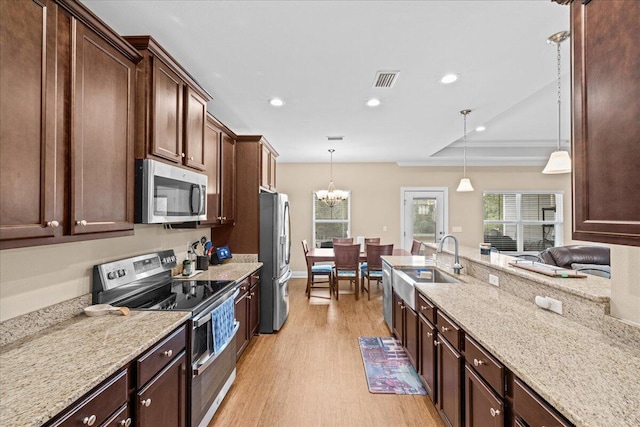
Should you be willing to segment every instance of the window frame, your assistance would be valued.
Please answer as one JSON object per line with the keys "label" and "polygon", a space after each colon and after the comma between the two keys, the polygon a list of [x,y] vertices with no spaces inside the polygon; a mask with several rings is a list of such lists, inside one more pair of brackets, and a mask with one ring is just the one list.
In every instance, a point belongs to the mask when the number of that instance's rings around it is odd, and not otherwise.
{"label": "window frame", "polygon": [[347,219],[332,220],[328,220],[324,219],[318,220],[316,218],[316,201],[318,200],[317,196],[316,191],[313,191],[311,195],[312,201],[312,246],[317,248],[316,241],[316,234],[317,236],[316,225],[319,223],[347,223],[347,236],[345,237],[350,237],[351,233],[351,190],[340,190],[347,194],[346,200],[348,204],[347,209]]}
{"label": "window frame", "polygon": [[[483,227],[483,241],[485,226],[494,224],[501,225],[516,225],[516,252],[502,251],[506,253],[533,254],[537,254],[539,251],[524,250],[524,227],[531,225],[554,225],[554,239],[553,246],[562,246],[564,241],[564,190],[485,190],[482,195]],[[555,195],[556,201],[556,205],[555,220],[523,220],[522,195],[526,194],[547,195]],[[497,195],[515,195],[516,199],[516,220],[485,220],[484,200],[486,195]]]}

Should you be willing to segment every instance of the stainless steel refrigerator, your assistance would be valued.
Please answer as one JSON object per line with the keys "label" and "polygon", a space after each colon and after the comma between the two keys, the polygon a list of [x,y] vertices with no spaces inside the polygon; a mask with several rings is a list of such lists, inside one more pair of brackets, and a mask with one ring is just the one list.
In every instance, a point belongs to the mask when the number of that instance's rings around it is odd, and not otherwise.
{"label": "stainless steel refrigerator", "polygon": [[289,266],[291,251],[290,224],[290,210],[287,194],[262,192],[260,196],[260,246],[259,261],[263,263],[260,286],[260,333],[272,333],[279,330],[286,321],[289,311],[289,299],[288,284],[291,274]]}

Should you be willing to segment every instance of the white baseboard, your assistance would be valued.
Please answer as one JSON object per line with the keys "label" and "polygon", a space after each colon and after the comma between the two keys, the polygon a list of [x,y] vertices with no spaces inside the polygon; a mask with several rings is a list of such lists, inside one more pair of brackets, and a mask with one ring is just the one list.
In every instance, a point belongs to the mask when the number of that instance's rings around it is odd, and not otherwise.
{"label": "white baseboard", "polygon": [[305,270],[301,271],[292,271],[292,277],[295,278],[307,278],[307,271]]}

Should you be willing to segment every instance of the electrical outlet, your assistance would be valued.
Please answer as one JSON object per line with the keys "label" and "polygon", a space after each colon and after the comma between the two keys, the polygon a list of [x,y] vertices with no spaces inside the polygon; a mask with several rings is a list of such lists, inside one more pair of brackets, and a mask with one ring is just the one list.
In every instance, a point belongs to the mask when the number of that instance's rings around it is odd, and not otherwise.
{"label": "electrical outlet", "polygon": [[383,233],[384,232],[387,232],[388,230],[388,228],[385,224],[382,228]]}
{"label": "electrical outlet", "polygon": [[499,287],[499,277],[495,275],[491,274],[489,274],[489,283],[492,285]]}
{"label": "electrical outlet", "polygon": [[561,301],[554,299],[550,297],[545,297],[547,302],[548,302],[548,306],[547,309],[561,315],[563,314],[563,306]]}
{"label": "electrical outlet", "polygon": [[453,226],[452,228],[452,232],[461,233],[462,231],[462,227],[460,226]]}

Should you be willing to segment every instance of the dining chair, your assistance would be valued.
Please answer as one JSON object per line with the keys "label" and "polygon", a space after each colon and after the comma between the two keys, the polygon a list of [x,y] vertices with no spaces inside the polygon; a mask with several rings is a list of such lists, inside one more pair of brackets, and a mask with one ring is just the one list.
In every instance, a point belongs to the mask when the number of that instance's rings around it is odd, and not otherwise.
{"label": "dining chair", "polygon": [[[367,292],[368,296],[368,300],[370,300],[371,292],[371,287],[370,283],[372,279],[377,283],[378,288],[382,280],[382,264],[381,255],[392,255],[394,244],[388,244],[383,245],[377,244],[368,244],[366,248],[367,260],[367,265],[361,268],[361,289]],[[364,286],[365,276],[367,280],[367,287]]]}
{"label": "dining chair", "polygon": [[[329,299],[331,296],[332,285],[333,277],[333,266],[328,264],[313,264],[312,261],[307,258],[307,253],[310,251],[306,239],[302,240],[302,245],[307,265],[307,269],[308,273],[306,291],[307,297],[310,298],[312,288],[329,288]],[[315,280],[319,276],[326,276],[328,280]],[[315,286],[317,282],[318,284],[325,283],[329,286]]]}
{"label": "dining chair", "polygon": [[354,284],[356,296],[356,299],[359,291],[356,287],[360,285],[359,280],[359,270],[358,266],[359,262],[360,244],[354,244],[349,245],[343,244],[339,244],[334,247],[335,262],[333,274],[333,290],[338,301],[339,297],[339,283],[341,280],[350,282]]}
{"label": "dining chair", "polygon": [[346,244],[349,245],[353,244],[353,238],[333,238],[332,241],[333,245],[342,245]]}
{"label": "dining chair", "polygon": [[[368,244],[380,244],[381,239],[378,237],[374,237],[376,238],[364,238],[364,244],[363,248],[366,250]],[[367,266],[367,262],[362,262],[360,265],[361,274],[361,278],[363,277],[362,274],[365,269],[366,271]]]}
{"label": "dining chair", "polygon": [[412,245],[411,250],[411,254],[414,255],[419,255],[421,250],[422,242],[414,239]]}

